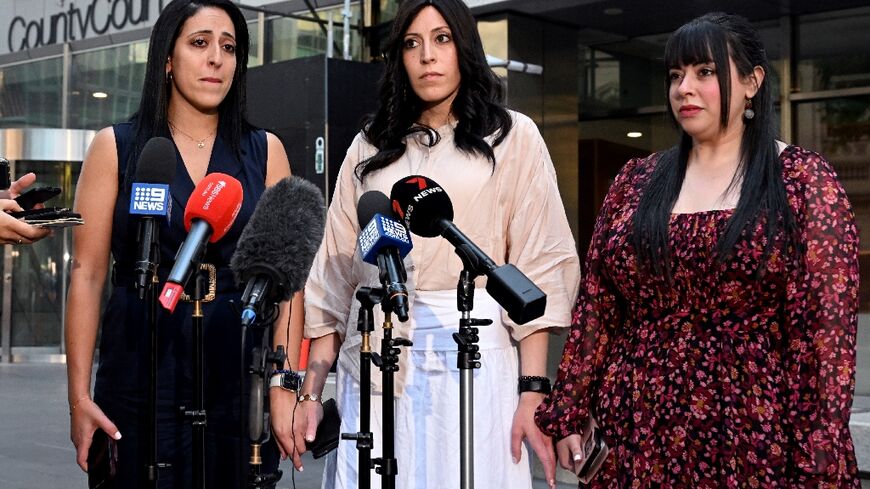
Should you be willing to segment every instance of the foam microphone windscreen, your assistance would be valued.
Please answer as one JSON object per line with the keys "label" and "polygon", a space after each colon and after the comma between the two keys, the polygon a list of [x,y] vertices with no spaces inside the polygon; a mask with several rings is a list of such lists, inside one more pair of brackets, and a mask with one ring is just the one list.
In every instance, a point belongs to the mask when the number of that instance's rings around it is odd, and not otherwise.
{"label": "foam microphone windscreen", "polygon": [[231,176],[221,173],[213,173],[205,176],[196,187],[190,196],[185,208],[184,219],[185,228],[189,232],[193,219],[200,219],[208,223],[211,228],[212,232],[209,242],[213,243],[221,239],[231,227],[240,209],[243,199],[243,190],[240,182]]}
{"label": "foam microphone windscreen", "polygon": [[279,272],[282,292],[280,300],[285,300],[304,287],[315,255],[323,237],[325,212],[323,196],[315,185],[299,177],[287,177],[278,182],[263,193],[252,216],[243,231],[230,264],[238,283],[246,282],[264,263]]}
{"label": "foam microphone windscreen", "polygon": [[170,185],[174,179],[176,171],[176,153],[174,144],[169,139],[162,137],[154,137],[147,141],[140,154],[136,168],[134,182],[142,183],[163,184]]}
{"label": "foam microphone windscreen", "polygon": [[444,189],[439,184],[428,178],[417,174],[401,179],[393,185],[390,196],[395,213],[404,221],[405,226],[415,234],[424,237],[435,237],[440,235],[443,230],[442,221],[452,221],[454,216],[452,202]]}
{"label": "foam microphone windscreen", "polygon": [[357,205],[357,215],[360,228],[364,228],[371,220],[375,214],[381,214],[385,216],[395,218],[390,199],[383,193],[379,191],[366,191],[360,198]]}

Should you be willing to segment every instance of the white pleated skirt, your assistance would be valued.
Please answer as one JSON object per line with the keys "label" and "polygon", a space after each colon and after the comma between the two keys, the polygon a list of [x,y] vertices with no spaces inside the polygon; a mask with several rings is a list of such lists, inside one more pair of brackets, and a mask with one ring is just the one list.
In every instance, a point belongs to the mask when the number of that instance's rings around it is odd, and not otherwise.
{"label": "white pleated skirt", "polygon": [[[408,355],[403,394],[395,400],[395,455],[398,467],[396,489],[458,489],[460,485],[460,373],[457,367],[457,350],[451,334],[458,331],[460,314],[456,311],[456,291],[417,292],[412,308],[411,329],[414,346],[402,349],[401,355]],[[513,464],[510,448],[510,432],[517,401],[518,355],[508,331],[501,321],[501,307],[482,289],[475,289],[473,318],[493,318],[493,325],[480,327],[481,369],[474,369],[474,489],[503,488],[531,489],[531,476],[528,453],[524,443],[521,462]],[[356,489],[358,485],[358,452],[355,441],[342,441],[326,460],[322,488],[327,489]],[[359,430],[359,383],[339,364],[337,374],[337,400],[342,419],[341,432],[350,434]],[[374,438],[372,457],[380,457],[382,446],[382,396],[376,392],[371,399],[371,428]],[[380,476],[372,470],[372,489],[381,487]],[[372,376],[382,375],[373,365]]]}

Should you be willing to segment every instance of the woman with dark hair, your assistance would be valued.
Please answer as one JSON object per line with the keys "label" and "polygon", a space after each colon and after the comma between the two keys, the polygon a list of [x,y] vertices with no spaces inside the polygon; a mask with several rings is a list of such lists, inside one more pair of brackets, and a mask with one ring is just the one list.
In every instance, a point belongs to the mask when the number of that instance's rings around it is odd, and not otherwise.
{"label": "woman with dark hair", "polygon": [[579,469],[591,454],[583,452],[580,435],[595,419],[611,452],[590,487],[859,487],[849,422],[854,386],[858,279],[857,234],[851,207],[831,165],[819,154],[776,140],[768,60],[758,32],[742,17],[713,12],[685,24],[672,35],[665,48],[669,108],[682,133],[678,147],[628,162],[613,183],[597,220],[580,295],[554,390],[537,412],[538,426],[556,439],[560,465]]}
{"label": "woman with dark hair", "polygon": [[[250,126],[245,119],[245,77],[248,54],[248,31],[244,16],[230,0],[174,0],[165,7],[153,28],[140,107],[131,120],[99,131],[86,156],[77,187],[75,207],[86,223],[74,231],[74,252],[66,325],[71,435],[81,469],[88,471],[87,458],[96,429],[118,440],[118,465],[113,487],[145,487],[149,432],[148,409],[150,334],[146,302],[139,299],[134,283],[137,248],[135,220],[129,218],[130,192],[140,154],[147,140],[159,136],[172,139],[176,147],[176,172],[170,187],[174,210],[169,221],[160,222],[160,265],[156,274],[163,283],[173,264],[172,258],[187,234],[183,221],[184,208],[197,183],[208,173],[227,173],[243,183],[243,203],[232,227],[220,241],[208,245],[203,262],[214,266],[215,299],[203,305],[207,487],[243,487],[247,474],[247,439],[240,440],[241,400],[248,397],[240,372],[240,323],[229,302],[241,297],[229,267],[237,240],[265,188],[291,174],[286,154],[276,136]],[[158,385],[158,462],[171,464],[160,470],[159,487],[189,487],[191,483],[192,450],[191,423],[178,413],[179,406],[192,406],[192,302],[181,302],[173,314],[158,313]],[[301,338],[301,298],[291,321],[288,306],[282,303],[274,341],[284,344],[288,337]],[[101,321],[99,312],[110,253],[114,261],[111,275],[113,288]],[[91,371],[98,326],[101,322],[100,353],[93,398],[90,391]],[[263,447],[264,467],[275,469],[279,457],[274,443]]]}
{"label": "woman with dark hair", "polygon": [[[529,461],[521,442],[525,438],[544,461],[548,478],[553,484],[555,465],[551,444],[535,427],[532,416],[550,382],[545,378],[548,329],[567,326],[579,276],[579,260],[558,191],[554,168],[538,129],[529,118],[503,108],[503,88],[487,64],[471,11],[459,0],[406,0],[400,5],[389,40],[379,108],[353,142],[342,165],[327,218],[326,233],[306,287],[306,335],[312,339],[308,371],[295,408],[295,421],[277,419],[276,412],[291,412],[295,401],[288,399],[288,409],[273,409],[275,433],[283,453],[292,455],[297,466],[323,415],[319,401],[330,365],[337,358],[337,397],[344,432],[356,432],[359,418],[359,368],[357,361],[361,338],[355,327],[359,306],[353,295],[359,286],[379,286],[378,268],[361,261],[354,246],[360,230],[355,209],[361,194],[374,189],[389,194],[394,182],[418,173],[436,180],[452,198],[456,225],[498,263],[512,262],[549,295],[544,316],[520,327],[513,323],[482,287],[486,280],[478,279],[474,299],[474,316],[494,319],[494,325],[480,328],[481,368],[475,370],[474,475],[478,487],[531,487]],[[407,323],[394,323],[395,335],[411,339],[414,344],[401,352],[396,384],[396,429],[397,487],[408,489],[451,488],[460,486],[459,379],[453,335],[461,318],[456,309],[456,284],[463,265],[446,239],[413,237],[414,247],[405,259],[411,318]],[[323,487],[357,487],[357,453],[353,445],[342,442],[327,462]],[[375,434],[374,456],[381,454],[380,374],[373,374],[372,430]],[[377,310],[374,350],[379,348],[383,315]],[[518,376],[537,376],[536,382],[519,382]]]}

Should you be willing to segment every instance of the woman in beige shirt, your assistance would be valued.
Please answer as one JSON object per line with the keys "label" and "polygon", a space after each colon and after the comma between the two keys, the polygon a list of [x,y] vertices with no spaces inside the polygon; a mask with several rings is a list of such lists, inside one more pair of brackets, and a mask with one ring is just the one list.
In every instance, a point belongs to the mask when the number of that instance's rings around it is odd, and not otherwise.
{"label": "woman in beige shirt", "polygon": [[[455,224],[499,264],[513,263],[549,295],[545,316],[519,327],[484,290],[485,278],[477,279],[473,316],[494,318],[494,325],[480,328],[481,368],[475,370],[474,469],[477,487],[531,488],[530,466],[521,441],[525,438],[544,463],[548,480],[554,481],[555,464],[550,440],[533,424],[533,412],[544,397],[544,392],[518,392],[518,376],[546,376],[548,329],[568,326],[579,280],[579,260],[558,191],[554,167],[539,132],[531,119],[502,107],[503,87],[488,66],[471,12],[460,0],[405,0],[399,8],[388,47],[386,73],[381,86],[381,106],[352,144],[340,171],[326,223],[326,233],[306,287],[306,336],[312,338],[308,371],[300,394],[321,394],[329,368],[338,356],[337,399],[342,416],[342,432],[358,431],[360,334],[355,329],[358,307],[353,294],[359,286],[379,286],[377,267],[362,262],[355,247],[359,228],[355,206],[363,192],[375,189],[388,194],[394,182],[413,173],[431,177],[447,191],[455,207]],[[452,332],[457,331],[460,317],[456,309],[456,284],[463,265],[446,239],[413,237],[414,248],[405,259],[411,318],[407,323],[395,323],[395,335],[411,339],[415,345],[402,351],[396,381],[396,428],[397,488],[422,489],[459,487],[459,375]],[[291,394],[278,392],[284,399],[273,400],[274,432],[284,455],[293,457],[296,468],[323,415],[321,403],[302,400],[297,406]],[[357,451],[352,443],[341,443],[327,463],[323,487],[357,487]],[[373,457],[380,455],[380,374],[373,373],[372,430],[375,435]],[[376,317],[373,352],[380,348],[380,318]]]}

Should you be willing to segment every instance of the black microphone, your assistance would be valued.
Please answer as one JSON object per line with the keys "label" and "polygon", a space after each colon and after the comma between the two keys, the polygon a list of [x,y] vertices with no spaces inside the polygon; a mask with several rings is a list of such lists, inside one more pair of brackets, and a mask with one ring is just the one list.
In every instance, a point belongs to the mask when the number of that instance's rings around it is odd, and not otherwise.
{"label": "black microphone", "polygon": [[393,219],[393,212],[389,198],[380,191],[368,191],[361,196],[357,206],[357,214],[360,230],[358,241],[358,248],[363,261],[378,266],[380,280],[393,310],[402,323],[409,319],[408,293],[405,284],[407,277],[402,259],[411,250],[412,245],[405,226]]}
{"label": "black microphone", "polygon": [[391,197],[394,211],[404,220],[405,224],[413,233],[423,237],[435,237],[441,235],[453,245],[464,264],[478,274],[487,275],[486,291],[507,311],[509,317],[518,324],[524,324],[543,315],[546,307],[546,294],[512,264],[498,265],[452,223],[454,215],[452,203],[446,192],[439,184],[424,176],[414,175],[402,179],[394,184],[391,191]]}
{"label": "black microphone", "polygon": [[252,325],[260,313],[263,303],[272,304],[290,299],[294,293],[302,290],[323,236],[325,208],[321,192],[315,185],[299,177],[287,177],[265,190],[257,204],[256,208],[242,232],[230,264],[238,284],[246,284],[241,300],[242,306],[241,320],[243,325]]}
{"label": "black microphone", "polygon": [[155,218],[161,218],[169,222],[171,211],[171,202],[169,185],[174,179],[176,168],[176,153],[174,144],[168,139],[163,137],[155,137],[147,141],[140,154],[136,167],[136,172],[131,191],[129,214],[140,216],[138,231],[138,252],[135,266],[136,286],[140,300],[144,298],[149,279],[156,271],[159,249],[159,224]]}
{"label": "black microphone", "polygon": [[10,188],[11,184],[10,163],[6,158],[0,157],[0,191],[8,190]]}

